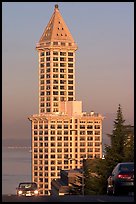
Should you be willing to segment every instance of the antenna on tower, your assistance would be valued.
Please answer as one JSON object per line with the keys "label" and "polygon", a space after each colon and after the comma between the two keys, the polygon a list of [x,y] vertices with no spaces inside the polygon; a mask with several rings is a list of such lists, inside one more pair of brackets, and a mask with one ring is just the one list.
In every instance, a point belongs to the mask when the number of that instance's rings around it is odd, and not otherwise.
{"label": "antenna on tower", "polygon": [[59,9],[58,8],[58,4],[55,4],[55,8]]}

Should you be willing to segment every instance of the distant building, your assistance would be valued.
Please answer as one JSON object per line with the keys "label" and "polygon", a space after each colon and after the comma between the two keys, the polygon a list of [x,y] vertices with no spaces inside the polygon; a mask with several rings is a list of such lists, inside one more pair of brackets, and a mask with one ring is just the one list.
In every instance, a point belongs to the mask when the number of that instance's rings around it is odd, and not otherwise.
{"label": "distant building", "polygon": [[132,143],[134,143],[134,126],[130,125],[125,125],[124,128],[125,126],[125,131],[127,136],[126,139],[126,145],[129,147],[131,147]]}
{"label": "distant building", "polygon": [[53,179],[51,183],[51,195],[65,195],[72,194],[72,188],[75,188],[72,186],[76,185],[80,187],[82,184],[83,183],[79,183],[78,178],[78,177],[82,177],[82,170],[80,169],[73,169],[69,170],[61,170],[60,173],[60,179]]}
{"label": "distant building", "polygon": [[[82,164],[78,162],[84,158],[102,158],[102,127],[103,115],[91,111],[88,113],[82,111],[82,101],[76,101],[75,96],[75,51],[77,50],[77,46],[72,36],[61,15],[57,5],[55,5],[54,11],[48,24],[44,31],[36,48],[38,52],[39,60],[38,58],[39,66],[39,114],[35,114],[29,117],[31,123],[32,145],[32,181],[37,182],[40,189],[40,195],[50,195],[51,183],[53,179],[60,178],[60,169],[66,170],[78,168],[81,168]],[[68,160],[68,158],[75,158],[76,160]]]}

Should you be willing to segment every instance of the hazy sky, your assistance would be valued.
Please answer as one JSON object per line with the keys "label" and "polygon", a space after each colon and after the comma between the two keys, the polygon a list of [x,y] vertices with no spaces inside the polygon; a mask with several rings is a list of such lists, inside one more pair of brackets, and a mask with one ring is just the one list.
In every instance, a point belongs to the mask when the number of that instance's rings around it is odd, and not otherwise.
{"label": "hazy sky", "polygon": [[72,35],[78,46],[76,53],[76,100],[81,100],[83,104],[83,111],[89,112],[92,110],[106,116],[106,118],[103,124],[104,134],[109,133],[107,132],[113,123],[119,103],[121,104],[124,117],[127,123],[134,124],[134,3],[132,2],[82,2],[6,2],[2,4],[2,113],[3,139],[22,138],[31,138],[31,124],[28,118],[30,115],[38,113],[38,54],[35,48],[54,11],[54,5],[58,3],[60,12]]}

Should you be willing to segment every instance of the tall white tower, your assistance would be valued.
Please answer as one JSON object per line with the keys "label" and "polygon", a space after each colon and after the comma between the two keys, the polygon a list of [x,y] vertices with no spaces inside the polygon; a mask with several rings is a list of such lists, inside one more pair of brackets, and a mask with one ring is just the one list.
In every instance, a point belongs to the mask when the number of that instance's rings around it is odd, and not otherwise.
{"label": "tall white tower", "polygon": [[38,43],[36,47],[39,55],[39,113],[50,113],[59,112],[60,101],[71,101],[75,100],[75,52],[77,47],[72,36],[61,15],[57,5],[55,5],[54,12]]}
{"label": "tall white tower", "polygon": [[[37,182],[40,191],[40,195],[49,195],[50,193],[52,180],[60,177],[60,170],[63,169],[67,170],[69,169],[82,168],[81,160],[84,158],[102,158],[102,122],[103,118],[100,114],[93,112],[87,113],[82,111],[82,101],[76,101],[75,96],[75,51],[77,50],[77,46],[58,9],[58,5],[55,5],[54,12],[39,42],[36,47],[39,57],[39,113],[29,117],[31,124],[32,150],[32,181]],[[74,160],[68,160],[68,158],[72,158]]]}

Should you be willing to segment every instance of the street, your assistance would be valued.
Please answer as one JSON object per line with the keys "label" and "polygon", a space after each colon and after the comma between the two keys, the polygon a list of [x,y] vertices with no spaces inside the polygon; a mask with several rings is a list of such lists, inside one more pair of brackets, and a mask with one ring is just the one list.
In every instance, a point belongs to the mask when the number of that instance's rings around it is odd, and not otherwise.
{"label": "street", "polygon": [[2,202],[59,202],[57,203],[64,202],[134,202],[134,197],[133,195],[123,196],[117,196],[99,195],[84,195],[86,196],[80,195],[74,195],[56,196],[47,196],[29,197],[18,197],[15,195],[2,195]]}

